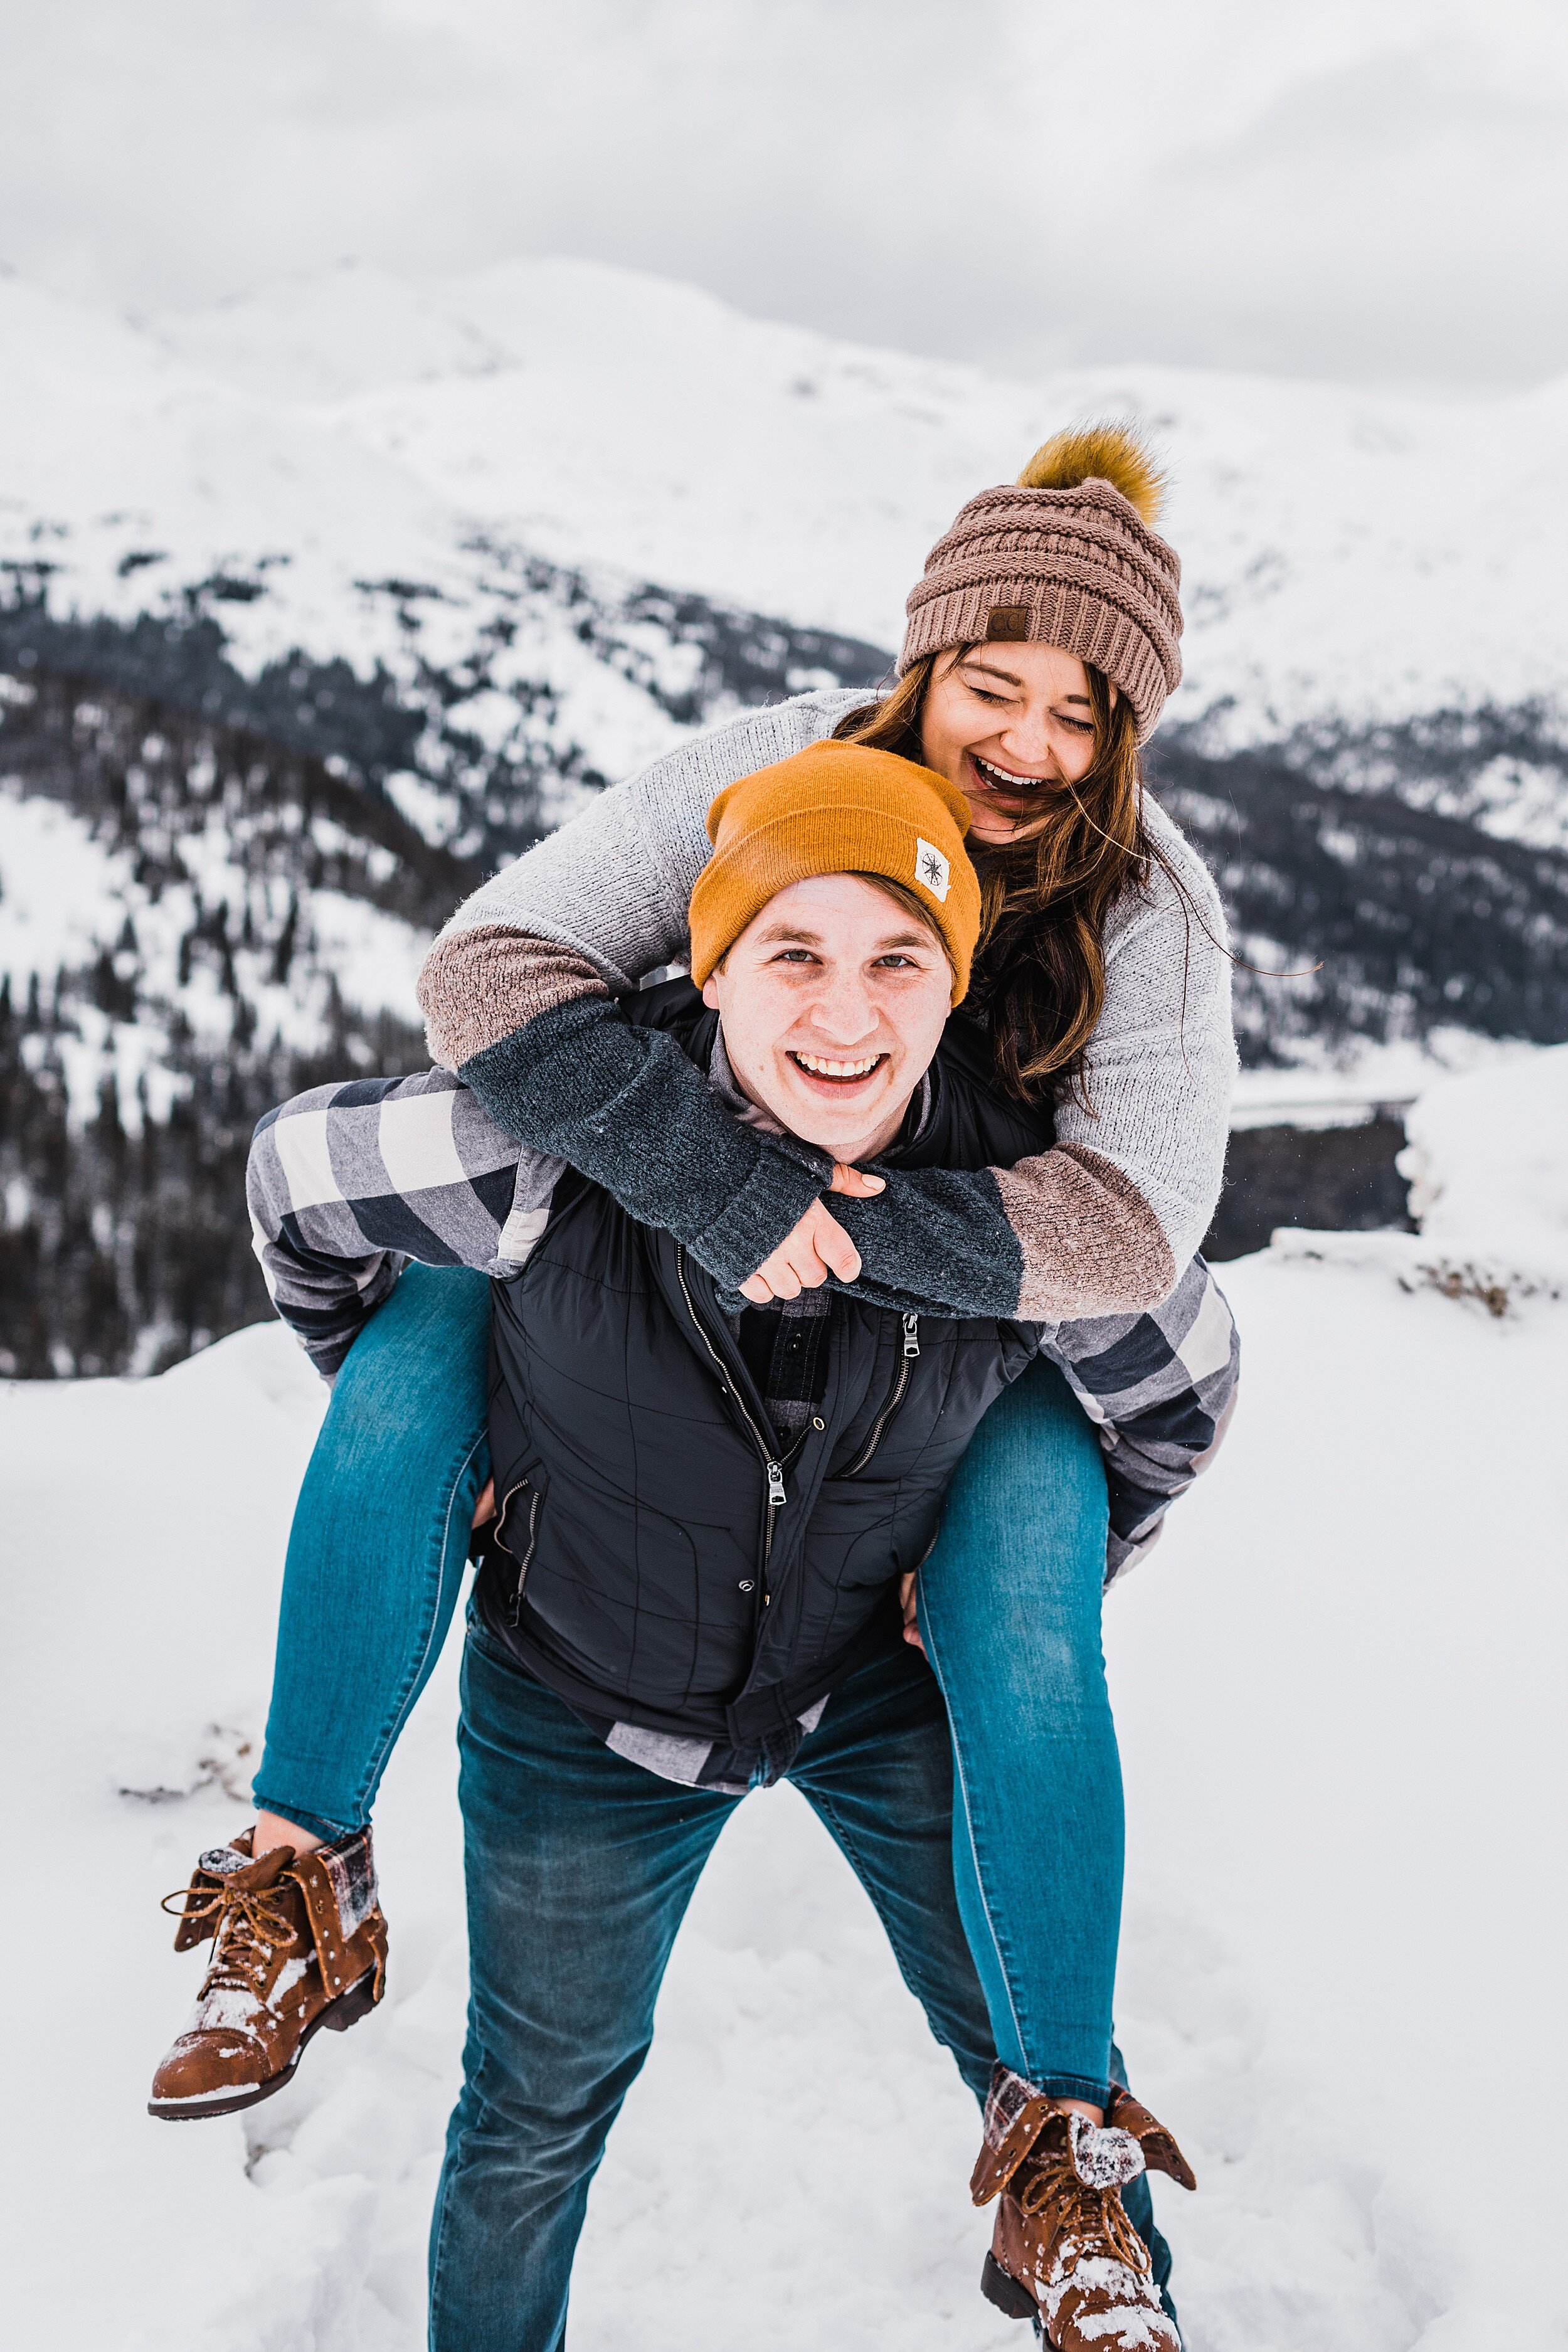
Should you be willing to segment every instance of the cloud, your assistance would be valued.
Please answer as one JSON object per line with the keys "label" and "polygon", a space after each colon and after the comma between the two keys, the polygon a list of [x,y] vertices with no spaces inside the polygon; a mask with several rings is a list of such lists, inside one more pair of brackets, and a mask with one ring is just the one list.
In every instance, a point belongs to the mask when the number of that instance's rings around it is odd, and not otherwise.
{"label": "cloud", "polygon": [[1568,123],[1561,102],[1487,87],[1466,74],[1463,52],[1378,57],[1291,88],[1234,140],[1177,159],[1154,173],[1148,191],[1163,218],[1179,225],[1179,243],[1152,295],[1148,324],[1163,352],[1209,364],[1459,384],[1539,379],[1568,366],[1563,224],[1568,221]]}
{"label": "cloud", "polygon": [[68,289],[148,305],[187,304],[349,256],[437,275],[521,252],[584,253],[697,280],[750,310],[908,347],[1016,366],[1131,357],[1450,383],[1524,382],[1568,366],[1558,222],[1568,216],[1568,21],[1552,0],[1331,0],[1259,12],[1252,0],[1110,0],[1089,12],[1052,0],[58,0],[14,24],[0,103],[0,249],[14,266]]}

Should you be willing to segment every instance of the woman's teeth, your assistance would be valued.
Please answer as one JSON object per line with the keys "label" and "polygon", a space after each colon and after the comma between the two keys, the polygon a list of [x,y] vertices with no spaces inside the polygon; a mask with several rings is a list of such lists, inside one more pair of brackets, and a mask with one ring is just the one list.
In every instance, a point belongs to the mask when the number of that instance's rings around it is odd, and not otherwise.
{"label": "woman's teeth", "polygon": [[816,1076],[841,1080],[860,1078],[870,1074],[886,1056],[880,1054],[853,1061],[834,1060],[794,1051],[792,1057],[803,1069]]}
{"label": "woman's teeth", "polygon": [[998,789],[1013,793],[1027,793],[1039,788],[1047,779],[1016,774],[994,766],[972,751],[970,756],[984,778]]}

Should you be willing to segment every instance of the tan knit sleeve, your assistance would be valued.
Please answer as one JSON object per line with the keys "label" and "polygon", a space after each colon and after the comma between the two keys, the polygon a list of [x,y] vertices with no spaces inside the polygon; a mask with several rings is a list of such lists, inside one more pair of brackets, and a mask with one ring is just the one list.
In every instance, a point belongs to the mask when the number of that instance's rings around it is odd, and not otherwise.
{"label": "tan knit sleeve", "polygon": [[417,996],[426,1018],[428,1050],[435,1064],[452,1071],[543,1013],[578,998],[610,994],[593,964],[574,950],[505,926],[485,926],[447,933],[434,945],[419,976]]}
{"label": "tan knit sleeve", "polygon": [[1056,1322],[1146,1310],[1169,1297],[1179,1270],[1161,1222],[1136,1185],[1114,1164],[1089,1149],[1068,1145],[993,1172],[1005,1216],[1022,1249],[1023,1267],[1017,1312],[1021,1319]]}

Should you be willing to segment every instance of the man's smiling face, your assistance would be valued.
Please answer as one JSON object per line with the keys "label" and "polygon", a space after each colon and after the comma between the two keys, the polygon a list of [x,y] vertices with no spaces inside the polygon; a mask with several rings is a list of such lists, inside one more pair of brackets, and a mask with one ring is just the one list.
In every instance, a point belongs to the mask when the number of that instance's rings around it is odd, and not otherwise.
{"label": "man's smiling face", "polygon": [[703,988],[704,1002],[719,1011],[730,1065],[745,1094],[800,1138],[848,1162],[873,1158],[896,1138],[911,1096],[935,1052],[951,1008],[954,976],[938,936],[887,892],[856,875],[833,874],[795,883],[772,898],[733,943]]}

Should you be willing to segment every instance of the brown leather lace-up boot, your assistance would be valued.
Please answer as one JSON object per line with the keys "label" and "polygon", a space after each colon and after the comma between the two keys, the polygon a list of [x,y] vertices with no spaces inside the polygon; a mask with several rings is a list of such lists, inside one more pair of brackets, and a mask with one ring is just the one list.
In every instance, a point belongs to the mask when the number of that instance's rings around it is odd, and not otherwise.
{"label": "brown leather lace-up boot", "polygon": [[283,1845],[253,1861],[248,1830],[230,1845],[203,1853],[187,1888],[164,1898],[164,1908],[181,1905],[174,1949],[187,1950],[211,1937],[214,1950],[192,2017],[156,2070],[148,2112],[171,2121],[231,2114],[268,2096],[292,2077],[305,2045],[319,2028],[344,2031],[379,2002],[384,1990],[387,1928],[380,1910],[368,1829],[296,1859],[293,1848]]}
{"label": "brown leather lace-up boot", "polygon": [[998,2064],[986,2105],[984,2145],[970,2185],[977,2206],[1003,2193],[982,2286],[988,2298],[1011,2315],[1038,2317],[1043,2340],[1058,2352],[1181,2352],[1180,2333],[1163,2307],[1150,2272],[1149,2252],[1123,2208],[1121,2190],[1146,2168],[1162,2170],[1190,2189],[1196,2180],[1171,2135],[1128,2092],[1115,2088],[1103,2126],[1058,2106],[1052,2097]]}

